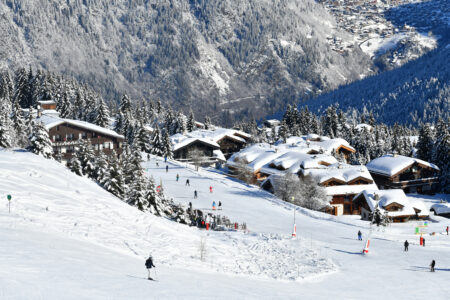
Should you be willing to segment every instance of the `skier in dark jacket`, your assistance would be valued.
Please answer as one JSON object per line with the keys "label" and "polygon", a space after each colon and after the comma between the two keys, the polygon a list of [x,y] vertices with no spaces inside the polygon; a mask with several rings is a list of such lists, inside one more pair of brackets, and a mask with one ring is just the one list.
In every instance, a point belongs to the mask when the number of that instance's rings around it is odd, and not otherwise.
{"label": "skier in dark jacket", "polygon": [[435,260],[433,259],[430,265],[430,270],[431,272],[435,272]]}
{"label": "skier in dark jacket", "polygon": [[358,240],[362,240],[362,234],[360,230],[358,232]]}
{"label": "skier in dark jacket", "polygon": [[148,271],[148,280],[154,280],[151,277],[151,268],[155,267],[153,263],[152,257],[151,254],[147,260],[146,259],[145,265]]}
{"label": "skier in dark jacket", "polygon": [[423,247],[425,247],[425,238],[423,238]]}
{"label": "skier in dark jacket", "polygon": [[166,172],[168,172],[169,167],[170,166],[166,165]]}
{"label": "skier in dark jacket", "polygon": [[195,190],[194,193],[194,199],[197,199],[198,195],[197,190]]}
{"label": "skier in dark jacket", "polygon": [[406,240],[405,239],[404,246],[404,251],[408,251],[409,242]]}
{"label": "skier in dark jacket", "polygon": [[190,182],[189,179],[186,179],[185,187],[186,186],[190,186]]}

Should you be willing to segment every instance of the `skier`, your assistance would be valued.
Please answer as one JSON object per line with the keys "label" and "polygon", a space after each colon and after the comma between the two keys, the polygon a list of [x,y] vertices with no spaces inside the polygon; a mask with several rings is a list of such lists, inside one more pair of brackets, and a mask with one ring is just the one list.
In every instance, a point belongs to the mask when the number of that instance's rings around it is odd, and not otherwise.
{"label": "skier", "polygon": [[214,200],[212,204],[212,209],[215,210],[216,210],[216,203]]}
{"label": "skier", "polygon": [[221,210],[222,202],[221,204],[221,200],[220,202],[219,200],[218,209]]}
{"label": "skier", "polygon": [[192,211],[192,202],[189,202],[189,210]]}
{"label": "skier", "polygon": [[190,182],[189,179],[186,179],[185,187],[186,186],[190,186]]}
{"label": "skier", "polygon": [[449,235],[449,226],[447,226],[446,229],[447,235]]}
{"label": "skier", "polygon": [[168,171],[169,167],[170,166],[166,165],[166,174]]}
{"label": "skier", "polygon": [[196,189],[194,192],[194,199],[197,199],[198,196],[197,191]]}
{"label": "skier", "polygon": [[408,251],[409,242],[406,240],[405,239],[404,246],[404,251]]}
{"label": "skier", "polygon": [[146,261],[145,264],[145,265],[148,271],[148,280],[153,280],[155,279],[151,278],[151,268],[154,267],[155,267],[153,263],[152,257],[151,253],[149,257]]}
{"label": "skier", "polygon": [[179,174],[177,172],[176,176],[176,180],[178,183],[179,179]]}
{"label": "skier", "polygon": [[159,167],[159,162],[156,162],[156,166]]}
{"label": "skier", "polygon": [[430,265],[431,268],[430,269],[431,272],[435,272],[435,260],[433,259]]}
{"label": "skier", "polygon": [[210,193],[214,192],[213,191],[213,190],[212,186],[209,187]]}
{"label": "skier", "polygon": [[164,159],[165,162],[167,162],[167,156],[165,156]]}
{"label": "skier", "polygon": [[423,247],[425,247],[425,238],[423,238]]}
{"label": "skier", "polygon": [[360,230],[358,232],[358,240],[362,240],[362,234]]}

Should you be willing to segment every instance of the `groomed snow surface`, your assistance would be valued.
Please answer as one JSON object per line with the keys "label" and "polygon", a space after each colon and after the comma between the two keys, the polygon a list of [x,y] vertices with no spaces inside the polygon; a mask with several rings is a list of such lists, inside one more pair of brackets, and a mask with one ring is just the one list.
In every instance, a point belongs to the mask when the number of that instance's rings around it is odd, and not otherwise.
{"label": "groomed snow surface", "polygon": [[[328,299],[332,297],[339,299],[392,299],[432,297],[436,299],[445,299],[450,291],[450,237],[442,233],[450,220],[433,216],[427,232],[437,232],[434,236],[426,236],[427,248],[417,246],[418,237],[414,235],[415,222],[395,225],[373,233],[369,255],[361,255],[362,242],[356,240],[356,231],[361,230],[365,238],[369,231],[368,224],[357,217],[342,216],[336,217],[299,208],[296,214],[298,239],[291,239],[294,207],[253,186],[242,184],[212,170],[195,170],[182,164],[170,162],[167,174],[163,161],[157,167],[155,158],[143,164],[147,172],[163,185],[166,194],[186,206],[191,200],[194,207],[209,210],[213,200],[222,202],[223,210],[216,212],[240,223],[246,222],[249,232],[210,232],[179,224],[138,211],[103,190],[90,180],[74,175],[58,163],[25,152],[0,150],[0,299],[246,299]],[[144,262],[150,251],[154,257],[158,282],[147,281]],[[202,238],[206,246],[206,258],[201,261],[199,248]],[[432,259],[436,259],[436,273],[430,273],[427,268]],[[403,252],[402,244],[406,238],[410,241],[410,252]],[[12,194],[10,215],[6,194]],[[443,196],[428,200],[429,206]],[[193,199],[194,190],[198,191],[199,199]],[[190,186],[185,186],[186,178],[190,178]],[[175,181],[177,172],[180,176],[180,182]],[[213,186],[213,193],[209,193],[209,186]]]}

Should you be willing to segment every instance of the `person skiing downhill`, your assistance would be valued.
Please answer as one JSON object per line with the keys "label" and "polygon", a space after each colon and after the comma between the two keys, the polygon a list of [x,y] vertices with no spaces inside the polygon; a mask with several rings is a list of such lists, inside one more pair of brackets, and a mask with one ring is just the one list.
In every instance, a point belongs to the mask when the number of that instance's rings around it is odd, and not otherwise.
{"label": "person skiing downhill", "polygon": [[170,166],[166,165],[166,174],[168,171],[169,167]]}
{"label": "person skiing downhill", "polygon": [[360,230],[358,232],[358,240],[362,240],[362,234]]}
{"label": "person skiing downhill", "polygon": [[446,229],[447,235],[449,235],[449,226],[447,226]]}
{"label": "person skiing downhill", "polygon": [[186,186],[190,186],[190,182],[189,179],[186,179],[185,187]]}
{"label": "person skiing downhill", "polygon": [[214,200],[212,204],[212,209],[215,210],[216,210],[216,203]]}
{"label": "person skiing downhill", "polygon": [[179,179],[179,174],[177,172],[176,176],[176,180],[178,183]]}
{"label": "person skiing downhill", "polygon": [[405,240],[404,245],[404,251],[408,252],[406,251],[408,251],[409,243],[407,240]]}
{"label": "person skiing downhill", "polygon": [[148,280],[153,280],[153,278],[151,278],[151,268],[155,267],[153,263],[152,255],[150,254],[149,258],[146,260],[145,265],[148,271]]}
{"label": "person skiing downhill", "polygon": [[197,190],[195,190],[194,193],[194,199],[197,199],[198,195]]}
{"label": "person skiing downhill", "polygon": [[430,270],[431,272],[435,272],[435,260],[433,259],[430,265]]}
{"label": "person skiing downhill", "polygon": [[212,186],[209,187],[210,193],[214,192],[213,191],[213,190]]}
{"label": "person skiing downhill", "polygon": [[218,204],[218,209],[221,210],[221,209],[222,204],[220,200]]}

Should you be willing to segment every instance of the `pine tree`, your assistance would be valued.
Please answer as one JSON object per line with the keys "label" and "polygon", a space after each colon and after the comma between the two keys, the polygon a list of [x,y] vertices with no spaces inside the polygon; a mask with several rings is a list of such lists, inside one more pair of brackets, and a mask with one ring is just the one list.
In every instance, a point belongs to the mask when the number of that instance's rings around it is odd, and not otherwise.
{"label": "pine tree", "polygon": [[96,156],[95,161],[95,168],[93,174],[94,174],[93,178],[102,186],[104,187],[109,167],[107,158],[106,154],[102,151],[100,151],[100,153]]}
{"label": "pine tree", "polygon": [[141,151],[150,154],[151,152],[151,143],[148,132],[147,131],[142,123],[141,122],[137,128],[137,131],[135,135],[134,142],[134,147],[136,147]]}
{"label": "pine tree", "polygon": [[92,146],[89,140],[81,140],[79,145],[78,146],[78,150],[75,154],[81,165],[82,174],[91,178],[95,178],[95,154],[92,148]]}
{"label": "pine tree", "polygon": [[26,70],[25,68],[20,68],[16,71],[15,76],[15,80],[16,86],[15,84],[14,102],[18,102],[22,108],[27,108],[29,107],[31,103],[29,102],[30,98],[29,81],[29,75]]}
{"label": "pine tree", "polygon": [[23,115],[22,110],[18,102],[15,102],[14,106],[13,104],[12,117],[13,126],[15,133],[15,144],[19,146],[20,147],[26,147],[28,140],[28,134],[27,129]]}
{"label": "pine tree", "polygon": [[418,142],[416,146],[417,150],[417,157],[423,160],[427,161],[431,161],[432,157],[432,153],[434,141],[434,134],[429,123],[426,123],[420,130]]}
{"label": "pine tree", "polygon": [[323,127],[324,135],[329,136],[327,137],[333,138],[337,136],[338,130],[338,116],[336,110],[336,108],[332,105],[327,108],[325,117],[324,118],[324,123]]}
{"label": "pine tree", "polygon": [[1,106],[0,109],[0,147],[7,148],[11,147],[11,135],[10,137],[11,132],[11,128],[9,120],[9,118],[4,111],[3,113]]}
{"label": "pine tree", "polygon": [[450,193],[450,133],[448,124],[441,119],[437,121],[436,132],[436,140],[433,146],[432,155],[432,162],[436,164],[440,169],[439,186],[439,190],[444,193]]}
{"label": "pine tree", "polygon": [[148,204],[146,198],[146,185],[145,174],[143,169],[141,165],[142,161],[141,153],[139,149],[135,148],[132,151],[130,156],[126,163],[125,168],[125,181],[130,187],[127,197],[127,203],[137,207],[141,210],[148,207]]}
{"label": "pine tree", "polygon": [[95,124],[101,127],[108,128],[109,126],[109,121],[110,115],[109,110],[106,104],[103,99],[100,99],[99,104],[99,108],[98,106],[97,113],[95,119]]}
{"label": "pine tree", "polygon": [[29,145],[28,150],[38,155],[40,155],[46,158],[51,158],[53,153],[53,149],[51,143],[48,132],[42,123],[36,122],[33,127],[33,131],[29,137]]}
{"label": "pine tree", "polygon": [[187,131],[190,132],[194,131],[195,129],[195,119],[194,114],[192,110],[190,110],[190,112],[187,124]]}
{"label": "pine tree", "polygon": [[207,117],[206,115],[204,123],[204,127],[207,131],[208,130],[210,129],[212,125],[211,124],[211,120],[208,115]]}
{"label": "pine tree", "polygon": [[280,125],[278,131],[278,139],[280,139],[284,142],[282,143],[286,143],[288,136],[288,134],[289,130],[288,130],[286,122],[283,120]]}
{"label": "pine tree", "polygon": [[76,94],[72,112],[72,118],[76,120],[86,120],[86,113],[85,111],[86,107],[86,103],[84,99],[83,91],[79,88],[76,92]]}
{"label": "pine tree", "polygon": [[115,153],[114,153],[108,157],[108,169],[104,176],[103,181],[103,185],[105,189],[119,198],[123,199],[125,195],[127,188],[124,180],[123,173],[121,168],[121,164],[117,158]]}
{"label": "pine tree", "polygon": [[58,103],[57,111],[58,111],[61,118],[70,118],[73,114],[72,109],[72,105],[70,101],[66,92],[64,91],[62,95],[61,99]]}
{"label": "pine tree", "polygon": [[164,152],[163,142],[160,130],[158,125],[156,123],[154,130],[152,134],[151,143],[151,154],[153,154],[159,156],[163,156]]}
{"label": "pine tree", "polygon": [[69,164],[69,168],[71,171],[79,176],[83,176],[83,173],[81,164],[79,160],[76,156],[73,156],[70,161]]}
{"label": "pine tree", "polygon": [[165,131],[163,137],[162,143],[163,147],[163,156],[169,159],[173,158],[172,146],[171,141],[169,135],[167,131]]}

